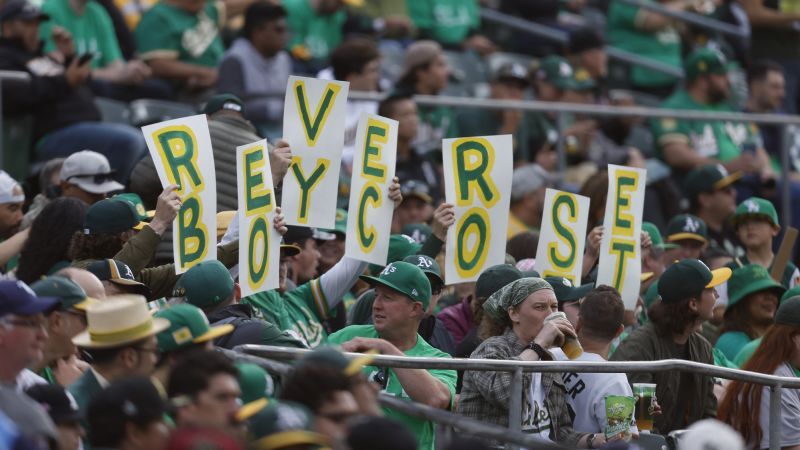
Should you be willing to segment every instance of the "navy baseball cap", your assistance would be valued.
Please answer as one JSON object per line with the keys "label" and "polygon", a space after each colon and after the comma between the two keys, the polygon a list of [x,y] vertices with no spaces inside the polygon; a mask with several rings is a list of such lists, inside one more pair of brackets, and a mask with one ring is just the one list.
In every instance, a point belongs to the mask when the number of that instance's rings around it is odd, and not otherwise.
{"label": "navy baseball cap", "polygon": [[58,307],[61,299],[53,297],[37,297],[33,290],[26,284],[21,281],[0,281],[0,317],[13,314],[23,316],[28,316],[51,311]]}
{"label": "navy baseball cap", "polygon": [[36,6],[30,3],[26,0],[8,0],[0,9],[0,23],[15,19],[28,20],[49,20],[49,15],[43,12]]}

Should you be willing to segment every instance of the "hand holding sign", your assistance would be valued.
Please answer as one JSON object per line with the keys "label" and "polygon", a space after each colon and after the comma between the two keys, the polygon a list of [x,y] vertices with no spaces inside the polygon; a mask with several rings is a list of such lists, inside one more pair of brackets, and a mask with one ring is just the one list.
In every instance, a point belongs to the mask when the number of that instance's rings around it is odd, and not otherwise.
{"label": "hand holding sign", "polygon": [[155,212],[153,217],[149,224],[150,228],[158,235],[162,235],[174,220],[182,205],[182,203],[177,193],[178,185],[168,185],[158,197]]}

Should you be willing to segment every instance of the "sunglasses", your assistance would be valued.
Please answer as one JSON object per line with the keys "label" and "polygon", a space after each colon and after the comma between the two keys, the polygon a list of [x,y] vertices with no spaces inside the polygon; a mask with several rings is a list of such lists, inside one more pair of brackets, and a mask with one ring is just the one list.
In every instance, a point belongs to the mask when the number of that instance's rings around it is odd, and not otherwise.
{"label": "sunglasses", "polygon": [[73,178],[91,178],[95,184],[100,184],[109,181],[113,181],[114,172],[113,169],[110,173],[94,174],[79,174],[68,177],[66,181],[68,181]]}

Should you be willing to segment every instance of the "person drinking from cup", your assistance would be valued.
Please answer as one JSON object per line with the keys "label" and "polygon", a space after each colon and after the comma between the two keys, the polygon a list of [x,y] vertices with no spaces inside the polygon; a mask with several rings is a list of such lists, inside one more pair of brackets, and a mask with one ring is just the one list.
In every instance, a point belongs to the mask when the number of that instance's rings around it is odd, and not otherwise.
{"label": "person drinking from cup", "polygon": [[[659,301],[652,305],[648,312],[650,322],[632,332],[620,345],[610,358],[615,361],[652,361],[670,359],[681,359],[713,365],[714,361],[711,344],[698,333],[701,324],[713,317],[713,307],[718,296],[715,287],[727,281],[731,275],[730,268],[722,268],[712,271],[701,261],[694,259],[685,259],[670,266],[661,276],[658,286]],[[717,401],[713,391],[714,380],[711,376],[674,371],[627,373],[628,381],[635,386],[639,383],[656,383],[656,396],[663,412],[653,418],[653,431],[665,435],[673,430],[682,429],[699,420],[716,416]]]}
{"label": "person drinking from cup", "polygon": [[[576,337],[575,330],[565,317],[546,320],[552,313],[557,313],[558,305],[556,297],[550,284],[541,278],[529,277],[511,282],[490,296],[483,306],[485,313],[479,333],[484,340],[472,354],[470,358],[526,361],[549,360],[555,359],[547,349],[563,346],[566,336]],[[522,431],[571,447],[596,448],[606,443],[603,434],[580,433],[573,430],[572,421],[567,404],[565,388],[561,380],[561,373],[523,373],[522,426]],[[509,372],[465,371],[458,413],[474,419],[507,427],[513,373]]]}

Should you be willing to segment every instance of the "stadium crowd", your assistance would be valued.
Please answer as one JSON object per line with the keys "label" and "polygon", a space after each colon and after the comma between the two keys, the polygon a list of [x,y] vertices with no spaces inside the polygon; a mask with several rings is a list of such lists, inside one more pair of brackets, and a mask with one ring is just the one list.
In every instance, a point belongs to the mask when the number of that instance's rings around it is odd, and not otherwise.
{"label": "stadium crowd", "polygon": [[[494,425],[509,427],[509,408],[521,403],[519,430],[565,448],[652,448],[651,436],[674,436],[677,448],[769,449],[770,388],[681,371],[642,373],[524,373],[521,399],[514,399],[512,372],[393,368],[374,366],[374,355],[537,361],[649,361],[679,359],[786,377],[800,377],[800,276],[795,257],[775,263],[786,229],[800,226],[800,161],[794,129],[718,120],[654,119],[445,107],[416,101],[417,96],[451,96],[615,106],[653,106],[679,110],[797,114],[800,94],[800,2],[792,0],[642,0],[749,30],[741,36],[714,32],[624,0],[0,0],[0,71],[25,71],[28,80],[3,79],[0,200],[0,449],[116,450],[209,449],[499,449],[504,443],[448,433],[434,422],[379,404],[379,392]],[[238,274],[236,147],[267,137],[276,196],[292,162],[292,147],[283,137],[284,96],[290,74],[349,82],[350,91],[382,94],[382,100],[347,100],[336,228],[328,230],[286,225],[280,212],[272,225],[281,237],[279,288],[243,297]],[[448,230],[455,222],[455,206],[445,201],[441,144],[443,138],[513,134],[513,169],[505,263],[485,269],[474,283],[448,284],[441,269]],[[217,256],[177,276],[172,255],[172,225],[183,204],[175,186],[163,187],[139,126],[198,113],[206,114],[217,174]],[[357,124],[363,111],[398,121],[396,177],[386,193],[394,204],[387,266],[378,267],[344,256]],[[642,286],[635,310],[626,310],[616,289],[596,283],[609,180],[608,163],[648,169],[641,243]],[[578,193],[591,199],[581,284],[533,272],[547,187]],[[282,376],[218,350],[245,344],[311,349]],[[800,450],[800,392],[782,389],[777,448]],[[482,7],[568,36],[564,43],[482,19]],[[651,401],[613,433],[609,397]],[[673,69],[665,71],[609,58],[612,47]]]}

